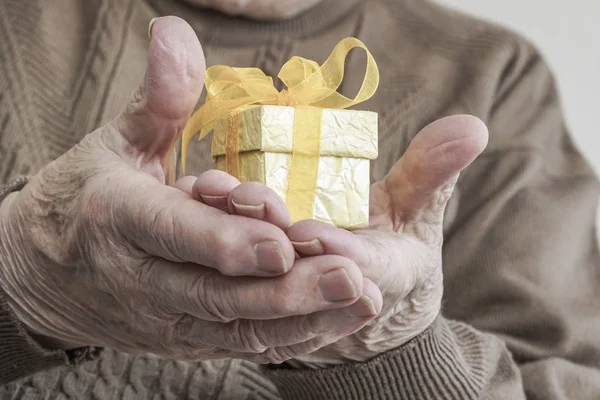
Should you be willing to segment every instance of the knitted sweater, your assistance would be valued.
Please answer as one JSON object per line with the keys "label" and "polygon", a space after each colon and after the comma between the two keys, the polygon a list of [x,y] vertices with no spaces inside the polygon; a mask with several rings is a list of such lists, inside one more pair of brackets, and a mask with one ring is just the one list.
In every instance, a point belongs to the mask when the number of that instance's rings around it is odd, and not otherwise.
{"label": "knitted sweater", "polygon": [[[382,84],[375,97],[359,107],[380,113],[380,156],[372,164],[372,180],[380,179],[401,156],[416,133],[433,120],[455,113],[475,114],[489,125],[490,139],[488,148],[462,175],[446,212],[444,256],[445,293],[442,314],[430,328],[407,344],[366,362],[314,370],[259,366],[237,360],[191,363],[172,361],[150,356],[134,356],[107,349],[100,353],[69,354],[41,348],[24,330],[0,296],[0,399],[46,398],[151,399],[175,398],[212,399],[600,399],[600,259],[594,224],[600,186],[593,172],[574,147],[561,116],[560,103],[550,71],[533,47],[513,33],[423,0],[327,0],[299,17],[283,22],[261,23],[227,17],[169,0],[1,0],[0,5],[0,184],[7,184],[0,197],[23,186],[25,180],[12,180],[19,175],[31,175],[120,111],[144,73],[148,22],[157,15],[176,14],[188,20],[202,41],[209,65],[256,66],[273,76],[292,54],[322,62],[339,39],[352,35],[364,41],[379,64]],[[194,142],[188,153],[190,173],[198,173],[211,167],[208,142]],[[365,62],[358,52],[349,59],[343,93],[356,93]]]}

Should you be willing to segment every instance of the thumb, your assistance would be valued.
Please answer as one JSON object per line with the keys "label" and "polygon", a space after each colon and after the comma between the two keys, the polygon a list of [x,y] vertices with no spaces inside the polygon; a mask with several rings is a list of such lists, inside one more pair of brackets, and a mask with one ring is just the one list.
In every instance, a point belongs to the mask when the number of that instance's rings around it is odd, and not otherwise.
{"label": "thumb", "polygon": [[176,17],[163,17],[152,21],[149,30],[150,40],[145,78],[122,113],[114,121],[116,128],[124,138],[129,148],[124,152],[135,159],[135,163],[143,169],[148,164],[155,166],[172,158],[172,149],[193,109],[202,91],[205,71],[205,61],[202,49],[194,31],[184,20]]}
{"label": "thumb", "polygon": [[394,213],[404,223],[425,218],[430,222],[443,219],[443,212],[452,192],[459,173],[476,159],[486,147],[488,139],[488,130],[484,123],[476,117],[465,115],[456,115],[438,120],[423,128],[412,141],[404,155],[394,166],[384,180]]}

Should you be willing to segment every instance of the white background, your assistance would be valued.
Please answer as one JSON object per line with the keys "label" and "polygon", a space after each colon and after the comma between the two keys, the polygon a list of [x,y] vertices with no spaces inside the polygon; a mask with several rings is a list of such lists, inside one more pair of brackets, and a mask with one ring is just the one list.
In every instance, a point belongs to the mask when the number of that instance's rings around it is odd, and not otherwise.
{"label": "white background", "polygon": [[594,0],[438,0],[438,2],[452,7],[501,24],[522,34],[535,43],[545,57],[556,76],[561,93],[567,122],[578,146],[590,162],[600,171],[600,126],[599,122],[600,116],[600,1]]}

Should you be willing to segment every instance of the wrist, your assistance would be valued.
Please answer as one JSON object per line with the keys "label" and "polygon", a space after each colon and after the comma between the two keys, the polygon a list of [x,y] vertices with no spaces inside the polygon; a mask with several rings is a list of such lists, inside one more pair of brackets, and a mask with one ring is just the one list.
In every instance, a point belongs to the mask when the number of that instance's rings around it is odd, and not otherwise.
{"label": "wrist", "polygon": [[353,335],[348,336],[313,353],[301,357],[286,361],[284,366],[295,369],[321,369],[334,367],[347,364],[364,363],[391,351],[400,349],[420,336],[431,328],[439,316],[439,306],[429,312],[424,312],[417,317],[410,318],[406,315],[399,317],[393,313],[381,316]]}
{"label": "wrist", "polygon": [[[0,289],[4,302],[14,317],[30,337],[46,349],[68,349],[80,347],[52,337],[51,333],[39,322],[41,318],[36,318],[33,313],[26,311],[32,308],[30,302],[27,301],[26,294],[33,288],[25,288],[19,284],[18,276],[26,271],[25,265],[30,265],[32,261],[22,245],[27,242],[23,235],[22,228],[17,220],[16,204],[20,193],[14,191],[7,194],[0,194]],[[23,180],[21,184],[14,189],[19,191],[25,184],[27,180]]]}
{"label": "wrist", "polygon": [[[266,366],[261,369],[277,387],[282,398],[321,399],[325,398],[336,400],[362,398],[385,399],[439,399],[446,398],[469,399],[481,398],[481,394],[485,384],[485,378],[490,376],[489,369],[496,365],[485,357],[494,339],[479,333],[464,324],[448,321],[440,317],[433,325],[403,346],[380,355],[367,362],[336,366],[318,371],[304,370],[300,371],[275,365]],[[473,373],[475,366],[482,373]],[[423,382],[431,383],[423,386]]]}
{"label": "wrist", "polygon": [[31,337],[40,336],[39,332],[27,322],[31,319],[21,305],[27,302],[22,298],[23,290],[19,289],[17,278],[19,275],[19,265],[24,266],[25,262],[25,256],[20,248],[23,240],[18,224],[14,220],[16,219],[15,210],[15,202],[19,196],[19,192],[13,192],[6,195],[4,199],[0,199],[0,288],[5,304],[15,318]]}

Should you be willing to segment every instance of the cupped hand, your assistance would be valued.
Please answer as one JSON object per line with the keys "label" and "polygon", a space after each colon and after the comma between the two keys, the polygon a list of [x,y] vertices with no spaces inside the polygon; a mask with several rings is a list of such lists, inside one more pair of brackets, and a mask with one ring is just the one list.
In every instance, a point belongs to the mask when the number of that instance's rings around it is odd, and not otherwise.
{"label": "cupped hand", "polygon": [[403,345],[427,329],[440,313],[443,290],[442,257],[444,212],[460,173],[483,151],[487,144],[488,134],[486,126],[476,117],[459,115],[441,119],[425,127],[414,139],[405,153],[384,178],[372,185],[370,199],[370,228],[350,232],[316,221],[301,221],[286,231],[298,254],[304,257],[339,255],[351,259],[360,267],[365,277],[377,284],[383,294],[383,309],[380,315],[360,331],[310,355],[298,358],[303,362],[333,364],[351,361],[365,361],[379,354]]}
{"label": "cupped hand", "polygon": [[243,202],[238,206],[247,211],[234,215],[195,200],[191,194],[165,185],[166,165],[172,161],[172,148],[202,89],[205,68],[202,50],[192,29],[179,18],[159,18],[153,25],[145,79],[124,111],[117,118],[92,133],[70,151],[41,170],[20,192],[11,195],[0,205],[0,286],[6,301],[26,328],[47,346],[66,348],[93,345],[134,353],[149,352],[176,359],[200,360],[221,357],[238,357],[263,362],[277,362],[311,352],[357,330],[375,316],[381,307],[381,292],[364,278],[356,263],[345,257],[330,254],[294,262],[294,248],[283,230],[290,224],[283,213],[274,211],[267,222],[252,218],[258,211]]}

